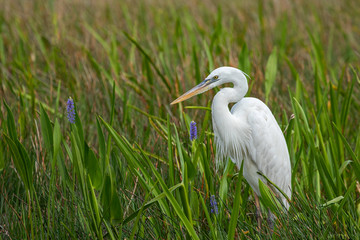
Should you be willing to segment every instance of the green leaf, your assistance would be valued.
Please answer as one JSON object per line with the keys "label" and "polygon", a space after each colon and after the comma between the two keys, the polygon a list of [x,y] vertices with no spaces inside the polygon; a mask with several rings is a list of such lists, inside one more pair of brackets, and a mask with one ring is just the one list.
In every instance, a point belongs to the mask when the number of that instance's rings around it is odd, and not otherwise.
{"label": "green leaf", "polygon": [[199,204],[199,200],[197,195],[194,191],[191,195],[190,205],[191,207],[191,212],[194,220],[195,219],[199,219],[199,209],[200,211]]}
{"label": "green leaf", "polygon": [[110,209],[111,209],[111,218],[112,222],[121,222],[123,218],[123,210],[122,212],[123,207],[120,201],[119,197],[116,192],[117,191],[114,191],[112,197]]}
{"label": "green leaf", "polygon": [[72,132],[71,135],[71,154],[73,161],[74,166],[76,173],[77,173],[80,180],[80,185],[83,191],[85,188],[85,173],[83,164],[81,150],[82,152],[82,148],[83,147],[79,146],[81,144],[79,140],[77,138],[78,136]]}
{"label": "green leaf", "polygon": [[8,144],[9,147],[12,154],[14,163],[17,171],[27,190],[32,191],[33,189],[33,167],[33,163],[30,159],[28,154],[22,144],[21,144],[16,138],[14,142],[11,138],[4,134],[5,139]]}
{"label": "green leaf", "polygon": [[213,239],[217,239],[216,235],[216,231],[214,227],[214,225],[211,219],[211,217],[208,211],[207,207],[203,198],[200,192],[198,193],[200,201],[200,202],[204,211],[208,224]]}
{"label": "green leaf", "polygon": [[147,60],[155,70],[158,75],[162,81],[162,82],[169,92],[171,92],[171,89],[169,81],[165,78],[164,74],[162,74],[160,70],[150,56],[138,42],[127,33],[128,32],[123,31],[123,33],[128,40],[133,43],[136,47],[142,54]]}
{"label": "green leaf", "polygon": [[168,185],[169,183],[171,187],[172,186],[175,184],[175,173],[173,157],[173,151],[172,140],[171,129],[170,124],[169,115],[167,115],[167,134],[168,152],[168,159],[169,171],[168,169],[169,175],[169,180]]}
{"label": "green leaf", "polygon": [[265,70],[265,99],[266,103],[268,103],[269,97],[270,92],[272,87],[274,83],[276,78],[277,68],[277,49],[275,46],[274,48],[268,59]]}
{"label": "green leaf", "polygon": [[208,62],[209,69],[210,73],[213,69],[214,71],[214,63],[210,48],[206,41],[204,39],[203,43],[204,47]]}
{"label": "green leaf", "polygon": [[4,142],[1,138],[0,143],[0,173],[3,170],[6,164],[5,155],[5,149]]}
{"label": "green leaf", "polygon": [[138,213],[136,217],[136,221],[135,219],[133,226],[132,227],[132,232],[130,238],[130,240],[133,240],[135,236],[136,231],[137,233],[139,221],[143,211],[145,208],[145,202],[147,202],[147,200],[150,195],[150,193],[147,193],[145,197],[145,200],[140,209],[140,211],[138,211]]}
{"label": "green leaf", "polygon": [[[156,178],[163,190],[167,198],[173,207],[176,213],[181,220],[190,235],[193,239],[199,239],[199,238],[194,229],[191,223],[191,219],[188,219],[184,213],[182,208],[180,206],[175,198],[171,193],[167,187],[164,181],[158,171],[153,165],[144,153],[142,153],[144,160],[146,160]],[[182,191],[187,191],[187,187],[186,189],[183,183]],[[182,206],[187,210],[188,206]]]}
{"label": "green leaf", "polygon": [[[241,203],[241,188],[243,177],[242,175],[238,175],[238,180],[236,184],[235,197],[233,204],[233,208],[229,225],[228,234],[228,239],[234,239],[235,235],[235,232],[239,214]],[[243,162],[240,169],[240,172],[244,171],[243,170]]]}
{"label": "green leaf", "polygon": [[77,108],[74,101],[75,113],[75,124],[71,124],[71,126],[73,130],[74,135],[77,142],[77,144],[81,154],[81,156],[84,156],[84,147],[85,141],[83,129],[81,121],[77,111]]}
{"label": "green leaf", "polygon": [[341,175],[348,165],[354,161],[351,160],[346,160],[348,161],[344,161],[340,167],[338,171],[339,173],[339,175]]}
{"label": "green leaf", "polygon": [[[100,216],[99,207],[98,201],[95,195],[94,188],[93,190],[91,179],[89,175],[88,177],[88,192],[90,193],[89,196],[89,205],[94,215],[93,216],[94,225],[97,226],[98,226],[101,224],[101,220]],[[102,239],[102,234],[96,226],[96,230],[98,237],[98,238]]]}
{"label": "green leaf", "polygon": [[11,139],[14,141],[18,139],[17,136],[16,128],[15,123],[14,117],[12,112],[7,104],[4,99],[4,101],[3,102],[7,110],[7,121],[8,133]]}
{"label": "green leaf", "polygon": [[262,182],[260,178],[259,181],[259,188],[261,196],[261,200],[263,201],[264,205],[270,209],[272,213],[276,214],[282,207],[280,203],[277,199],[273,193],[269,188],[269,187]]}
{"label": "green leaf", "polygon": [[[158,195],[154,198],[146,203],[144,206],[143,210],[147,209],[148,208],[153,204],[157,202],[167,196],[166,195],[164,192]],[[135,218],[138,214],[141,209],[139,209],[135,211],[125,219],[124,218],[123,224],[126,224]],[[180,183],[173,186],[174,187],[169,188],[169,191],[172,192],[180,187],[184,186],[182,185],[184,184]]]}
{"label": "green leaf", "polygon": [[50,120],[42,105],[40,105],[40,118],[41,128],[43,139],[44,144],[49,154],[53,154],[53,128],[51,124]]}
{"label": "green leaf", "polygon": [[188,180],[191,181],[196,177],[197,171],[196,167],[194,165],[189,157],[186,157],[185,160],[186,160],[188,175]]}
{"label": "green leaf", "polygon": [[59,152],[61,143],[62,137],[60,126],[58,120],[56,119],[53,132],[53,160],[54,162]]}
{"label": "green leaf", "polygon": [[[331,215],[333,216],[330,222],[333,223],[334,223],[336,218],[337,218],[339,213],[343,208],[348,199],[353,195],[356,187],[357,183],[356,181],[353,181],[351,185],[348,188],[343,198],[340,196],[330,201],[334,201],[333,200],[337,202],[341,201],[334,214]],[[325,230],[326,231],[323,231],[322,239],[328,239],[327,236],[331,227],[331,225],[328,225]],[[352,199],[349,201],[353,201]]]}
{"label": "green leaf", "polygon": [[105,176],[104,183],[102,188],[101,197],[101,202],[103,209],[103,216],[105,219],[110,221],[111,219],[111,210],[112,192],[112,185],[110,176],[108,172],[107,173]]}
{"label": "green leaf", "polygon": [[150,164],[150,165],[154,174],[156,178],[159,182],[167,197],[169,201],[173,207],[176,213],[181,220],[187,230],[192,238],[195,239],[199,239],[199,238],[194,229],[192,225],[189,220],[190,219],[187,219],[182,209],[178,203],[175,198],[170,192],[163,181],[162,177],[160,175],[151,163]]}
{"label": "green leaf", "polygon": [[334,132],[336,132],[342,141],[344,143],[345,147],[352,158],[353,160],[354,169],[356,173],[358,180],[360,180],[360,165],[359,160],[357,155],[356,157],[356,155],[352,149],[350,145],[336,125],[337,124],[333,123],[333,127],[337,130]]}
{"label": "green leaf", "polygon": [[100,165],[99,161],[96,157],[93,151],[85,144],[85,158],[84,165],[91,179],[92,184],[95,189],[100,190],[102,183],[102,168]]}
{"label": "green leaf", "polygon": [[221,178],[220,180],[219,195],[221,201],[220,202],[220,211],[222,211],[224,207],[227,207],[222,203],[225,203],[228,196],[228,187],[229,189],[228,178],[229,174],[231,174],[235,166],[235,165],[228,157],[226,164],[226,165]]}
{"label": "green leaf", "polygon": [[339,202],[345,198],[343,196],[339,196],[319,206],[322,208],[326,208],[333,204],[335,204]]}
{"label": "green leaf", "polygon": [[105,138],[99,122],[99,120],[98,118],[96,119],[97,125],[98,140],[99,144],[99,155],[101,160],[104,161],[105,161],[106,157],[106,151]]}
{"label": "green leaf", "polygon": [[[143,158],[133,148],[130,144],[125,138],[121,136],[107,123],[100,117],[101,121],[111,135],[114,141],[124,156],[127,161],[130,170],[135,174],[136,174],[140,181],[143,185],[143,187],[149,191],[151,191],[156,197],[160,192],[159,188],[156,186],[152,176],[150,176],[149,171],[142,162],[139,161]],[[159,200],[160,206],[166,215],[170,216],[171,213],[167,202],[163,200]],[[141,175],[138,170],[138,168],[141,172]]]}

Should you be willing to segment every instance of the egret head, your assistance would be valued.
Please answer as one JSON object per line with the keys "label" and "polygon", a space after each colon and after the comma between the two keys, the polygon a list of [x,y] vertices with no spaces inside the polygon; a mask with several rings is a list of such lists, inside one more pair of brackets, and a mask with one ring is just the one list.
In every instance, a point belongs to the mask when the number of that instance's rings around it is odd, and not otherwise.
{"label": "egret head", "polygon": [[240,70],[236,68],[230,67],[225,67],[227,66],[224,67],[220,67],[212,71],[206,78],[206,79],[196,86],[182,95],[171,103],[171,105],[181,102],[190,98],[193,96],[200,94],[209,90],[225,83],[230,83],[230,82],[234,83],[234,86],[244,83],[245,84],[247,89],[247,81],[244,73]]}

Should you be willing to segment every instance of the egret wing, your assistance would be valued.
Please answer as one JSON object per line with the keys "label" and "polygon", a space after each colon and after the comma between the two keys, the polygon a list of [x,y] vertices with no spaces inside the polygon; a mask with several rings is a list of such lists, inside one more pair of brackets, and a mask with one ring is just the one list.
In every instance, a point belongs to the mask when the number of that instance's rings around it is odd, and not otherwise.
{"label": "egret wing", "polygon": [[287,146],[282,132],[276,120],[268,107],[261,101],[255,98],[243,98],[238,104],[234,105],[232,112],[235,117],[246,117],[248,125],[251,130],[251,142],[248,146],[247,152],[248,152],[247,158],[245,163],[247,163],[247,173],[244,169],[244,176],[247,175],[247,179],[249,183],[255,191],[258,191],[258,182],[259,176],[254,173],[260,171],[285,192],[289,196],[291,196],[291,170],[289,156]]}

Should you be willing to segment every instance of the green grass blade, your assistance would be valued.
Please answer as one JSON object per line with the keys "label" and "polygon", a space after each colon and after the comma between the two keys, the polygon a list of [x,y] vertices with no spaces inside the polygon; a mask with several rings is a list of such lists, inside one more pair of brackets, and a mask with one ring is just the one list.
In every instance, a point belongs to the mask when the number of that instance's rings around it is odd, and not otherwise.
{"label": "green grass blade", "polygon": [[16,128],[15,123],[14,117],[12,112],[7,104],[4,99],[3,104],[5,105],[7,112],[7,127],[8,133],[13,142],[14,141],[18,139],[17,136]]}
{"label": "green grass blade", "polygon": [[269,95],[274,84],[276,78],[277,68],[277,48],[275,47],[270,55],[266,65],[265,72],[265,102],[268,103],[269,99]]}
{"label": "green grass blade", "polygon": [[352,160],[355,172],[357,177],[359,181],[360,179],[360,165],[358,157],[355,154],[350,145],[342,134],[341,132],[333,122],[333,127],[335,128],[336,132],[341,139],[345,147],[352,158]]}
{"label": "green grass blade", "polygon": [[54,162],[57,157],[59,153],[60,149],[60,148],[62,137],[60,126],[60,125],[57,119],[56,120],[54,125],[53,134],[53,156]]}
{"label": "green grass blade", "polygon": [[[161,193],[154,198],[147,202],[143,206],[143,210],[145,210],[161,199],[166,197],[166,195],[163,191],[163,193]],[[130,215],[124,219],[123,224],[126,224],[135,218],[139,213],[140,209],[139,209],[137,210],[136,210]],[[179,188],[183,186],[183,184],[181,183],[179,183],[169,188],[170,193],[171,192],[172,192]]]}
{"label": "green grass blade", "polygon": [[4,134],[5,139],[10,149],[11,154],[12,152],[13,159],[17,172],[18,172],[21,179],[27,190],[31,192],[33,191],[33,162],[31,161],[29,156],[25,148],[17,139],[14,142],[11,138]]}
{"label": "green grass blade", "polygon": [[123,33],[128,40],[134,44],[137,48],[144,56],[149,62],[155,70],[158,75],[161,79],[163,84],[164,84],[170,94],[171,91],[171,88],[169,83],[167,79],[165,77],[161,72],[160,69],[159,69],[151,58],[150,56],[136,40],[130,36],[127,32],[123,31]]}
{"label": "green grass blade", "polygon": [[153,163],[148,162],[155,176],[162,188],[167,198],[171,204],[179,218],[180,218],[182,222],[192,238],[195,239],[199,239],[199,238],[192,225],[189,220],[185,215],[183,211],[178,203],[175,198],[168,189],[165,183],[162,178],[158,172],[152,164]]}
{"label": "green grass blade", "polygon": [[[241,187],[243,178],[242,175],[238,175],[238,179],[236,185],[235,198],[233,204],[233,208],[231,213],[231,217],[228,230],[228,239],[234,239],[235,235],[235,232],[237,224],[239,214],[241,203]],[[243,170],[243,162],[240,169],[240,172],[244,171]]]}
{"label": "green grass blade", "polygon": [[40,114],[41,112],[40,119],[41,127],[43,138],[44,144],[46,148],[50,155],[54,154],[53,153],[53,132],[53,128],[51,124],[50,120],[43,107],[41,105],[40,108]]}
{"label": "green grass blade", "polygon": [[210,215],[208,211],[204,200],[200,193],[198,193],[201,204],[207,220],[209,228],[210,228],[210,231],[213,239],[217,239],[216,235],[216,231],[213,223],[211,219]]}

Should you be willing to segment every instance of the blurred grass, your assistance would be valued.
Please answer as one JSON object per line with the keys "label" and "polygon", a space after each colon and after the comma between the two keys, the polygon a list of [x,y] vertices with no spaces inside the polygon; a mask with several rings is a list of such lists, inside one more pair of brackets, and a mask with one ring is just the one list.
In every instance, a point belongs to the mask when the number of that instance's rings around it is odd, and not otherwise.
{"label": "blurred grass", "polygon": [[[175,2],[159,0],[135,1],[44,1],[10,1],[0,0],[0,92],[2,99],[0,119],[0,237],[4,239],[77,238],[98,238],[181,239],[185,238],[222,239],[233,236],[243,238],[334,239],[355,239],[360,231],[360,136],[359,122],[360,98],[359,77],[360,5],[357,0],[342,1],[208,1]],[[176,106],[171,108],[169,103],[202,79],[214,68],[223,65],[238,67],[250,75],[249,94],[267,102],[285,133],[293,169],[293,203],[288,215],[278,215],[276,228],[272,233],[265,222],[263,229],[257,231],[251,189],[229,160],[216,173],[210,111],[205,108]],[[72,125],[66,120],[66,101],[70,95],[75,100],[77,115],[76,123]],[[214,92],[190,99],[185,105],[209,106]],[[194,143],[189,141],[188,130],[191,119],[198,123],[199,137]],[[209,200],[213,194],[219,205],[219,215],[211,214]]]}

